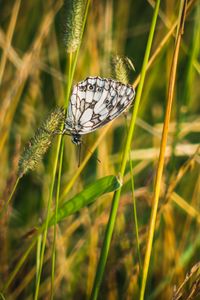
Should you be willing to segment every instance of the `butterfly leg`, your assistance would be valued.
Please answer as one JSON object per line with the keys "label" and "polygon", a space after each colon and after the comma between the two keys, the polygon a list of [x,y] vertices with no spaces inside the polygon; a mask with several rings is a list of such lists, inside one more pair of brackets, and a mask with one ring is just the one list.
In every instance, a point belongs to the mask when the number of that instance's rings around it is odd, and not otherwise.
{"label": "butterfly leg", "polygon": [[63,129],[59,129],[54,131],[53,134],[56,135],[70,135],[70,134],[65,128]]}

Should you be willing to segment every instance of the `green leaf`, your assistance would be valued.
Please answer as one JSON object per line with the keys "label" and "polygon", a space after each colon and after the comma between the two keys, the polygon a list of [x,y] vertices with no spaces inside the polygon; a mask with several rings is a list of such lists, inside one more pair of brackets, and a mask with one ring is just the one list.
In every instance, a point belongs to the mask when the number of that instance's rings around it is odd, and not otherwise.
{"label": "green leaf", "polygon": [[[121,187],[121,184],[119,180],[116,176],[107,176],[102,178],[91,184],[82,191],[69,200],[63,203],[62,206],[58,209],[57,218],[57,222],[59,222],[68,216],[78,211],[82,208],[92,203],[99,197],[104,194],[115,191],[116,190]],[[55,221],[55,215],[53,215],[49,223],[49,227],[53,225]]]}

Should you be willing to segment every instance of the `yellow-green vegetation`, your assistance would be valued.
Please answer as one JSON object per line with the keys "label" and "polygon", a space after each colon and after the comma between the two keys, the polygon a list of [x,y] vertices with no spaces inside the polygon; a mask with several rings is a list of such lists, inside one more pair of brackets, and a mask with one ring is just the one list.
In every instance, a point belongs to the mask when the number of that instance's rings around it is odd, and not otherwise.
{"label": "yellow-green vegetation", "polygon": [[[2,1],[0,12],[0,211],[0,299],[81,299],[122,299],[147,300],[160,299],[173,300],[200,299],[200,130],[200,61],[200,4],[198,0],[162,1],[107,0],[103,1],[78,0],[28,1]],[[136,99],[128,112],[103,128],[84,136],[81,152],[80,166],[78,166],[78,150],[69,137],[60,135],[73,84],[88,76],[110,77],[133,85],[136,90]]]}

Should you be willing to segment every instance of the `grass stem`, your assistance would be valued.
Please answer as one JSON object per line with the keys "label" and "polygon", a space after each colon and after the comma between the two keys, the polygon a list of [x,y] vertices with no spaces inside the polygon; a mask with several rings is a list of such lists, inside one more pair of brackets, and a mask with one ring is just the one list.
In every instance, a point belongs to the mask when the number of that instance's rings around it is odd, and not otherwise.
{"label": "grass stem", "polygon": [[62,136],[58,136],[58,140],[55,157],[52,175],[50,190],[49,199],[48,197],[47,211],[45,223],[44,228],[43,238],[41,250],[41,255],[39,268],[38,273],[38,277],[36,283],[36,288],[34,298],[34,300],[37,300],[39,295],[39,289],[41,277],[42,269],[43,265],[44,255],[46,243],[48,229],[48,225],[50,217],[50,213],[53,195],[53,192],[56,174],[57,167],[59,154],[60,149],[61,141]]}
{"label": "grass stem", "polygon": [[140,251],[139,233],[138,224],[137,210],[135,194],[134,195],[135,187],[134,181],[133,166],[132,161],[130,155],[130,151],[129,154],[130,165],[131,179],[132,192],[133,208],[133,214],[135,226],[136,241],[138,257],[140,272],[140,276],[142,273],[142,261]]}
{"label": "grass stem", "polygon": [[[54,232],[53,242],[52,253],[52,260],[51,279],[51,291],[50,298],[51,300],[53,299],[54,287],[55,272],[56,256],[56,235],[57,219],[57,215],[59,202],[60,192],[61,179],[62,167],[63,158],[64,150],[64,142],[62,136],[61,138],[62,140],[61,145],[59,161],[58,179],[57,183],[56,192],[55,209],[55,213]],[[66,100],[64,106],[66,108],[68,103],[71,87],[70,83],[71,81],[71,74],[72,66],[73,54],[71,51],[69,54],[68,74],[68,80],[66,96]]]}
{"label": "grass stem", "polygon": [[167,139],[169,127],[173,98],[177,66],[178,58],[180,46],[182,32],[183,28],[182,26],[184,23],[184,19],[186,8],[187,1],[184,1],[183,9],[181,13],[180,23],[178,35],[176,40],[174,54],[172,60],[171,66],[170,77],[168,92],[166,112],[165,117],[163,130],[162,135],[158,165],[156,174],[152,204],[152,208],[150,220],[149,230],[146,250],[145,255],[142,280],[140,295],[140,300],[144,300],[144,296],[147,278],[149,266],[152,247],[156,221],[157,212],[159,199],[161,185],[161,181],[164,167],[164,161],[165,151],[167,143]]}
{"label": "grass stem", "polygon": [[[125,171],[126,165],[129,155],[129,151],[130,151],[133,134],[138,110],[142,92],[147,68],[148,61],[152,44],[159,8],[160,0],[157,0],[155,6],[154,13],[151,25],[148,39],[141,73],[141,77],[137,92],[136,97],[134,108],[131,120],[127,138],[122,160],[120,171],[120,177],[123,178]],[[95,277],[92,291],[90,299],[93,300],[97,300],[100,286],[103,276],[107,259],[114,227],[116,219],[118,206],[121,193],[121,189],[120,189],[114,193],[111,210],[108,223],[106,229],[105,236],[97,268],[96,276]]]}
{"label": "grass stem", "polygon": [[[50,299],[52,300],[53,298],[54,284],[55,273],[56,253],[56,236],[57,216],[60,193],[61,177],[63,160],[64,150],[64,142],[61,136],[62,143],[61,141],[61,148],[59,147],[60,152],[59,165],[58,177],[56,193],[55,214],[54,232],[54,236],[52,254],[52,262],[51,283],[51,292]],[[75,57],[73,60],[73,54],[71,51],[69,54],[69,59],[68,76],[67,80],[68,80],[67,86],[67,90],[65,99],[64,108],[67,109],[69,101],[71,89],[76,65],[80,48],[81,43],[80,43],[75,53]],[[83,25],[81,33],[81,41],[82,39],[84,30],[86,22],[89,6],[90,2],[90,0],[88,0],[87,3],[84,16]]]}

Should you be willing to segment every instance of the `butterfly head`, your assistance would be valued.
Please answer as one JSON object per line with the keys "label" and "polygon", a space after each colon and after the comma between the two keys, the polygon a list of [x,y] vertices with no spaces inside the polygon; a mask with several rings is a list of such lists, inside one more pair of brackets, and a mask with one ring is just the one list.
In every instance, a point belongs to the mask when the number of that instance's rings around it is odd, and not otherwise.
{"label": "butterfly head", "polygon": [[81,143],[81,139],[79,134],[72,134],[72,142],[76,145],[80,145]]}

